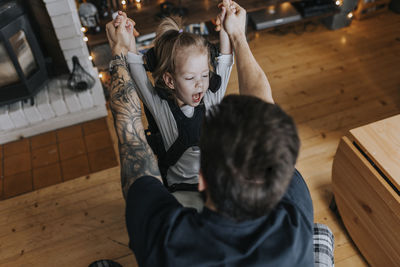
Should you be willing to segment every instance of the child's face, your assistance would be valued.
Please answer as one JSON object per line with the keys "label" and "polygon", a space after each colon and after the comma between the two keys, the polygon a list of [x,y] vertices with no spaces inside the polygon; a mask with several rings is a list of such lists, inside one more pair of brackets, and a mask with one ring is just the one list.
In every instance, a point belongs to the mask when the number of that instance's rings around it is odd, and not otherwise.
{"label": "child's face", "polygon": [[174,78],[174,88],[176,91],[176,95],[178,99],[178,104],[180,105],[186,104],[194,107],[198,105],[203,97],[209,86],[209,71],[208,56],[206,53],[202,52],[195,48],[188,48],[178,55],[176,62],[176,66]]}

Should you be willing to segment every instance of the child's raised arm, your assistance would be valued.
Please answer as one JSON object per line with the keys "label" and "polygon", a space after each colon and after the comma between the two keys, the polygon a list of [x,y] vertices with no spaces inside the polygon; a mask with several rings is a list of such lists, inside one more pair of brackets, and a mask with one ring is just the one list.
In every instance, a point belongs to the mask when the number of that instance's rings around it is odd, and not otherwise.
{"label": "child's raised arm", "polygon": [[225,30],[222,22],[224,21],[226,13],[226,8],[222,5],[220,3],[219,8],[221,8],[221,12],[218,14],[216,22],[217,25],[216,30],[219,31],[220,43],[220,50],[221,54],[231,54],[232,52],[231,43],[229,37],[229,36]]}

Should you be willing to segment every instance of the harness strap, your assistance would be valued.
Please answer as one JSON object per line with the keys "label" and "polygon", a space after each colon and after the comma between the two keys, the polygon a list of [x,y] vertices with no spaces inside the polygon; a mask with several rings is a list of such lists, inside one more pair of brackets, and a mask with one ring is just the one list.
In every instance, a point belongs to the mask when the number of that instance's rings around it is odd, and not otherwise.
{"label": "harness strap", "polygon": [[178,137],[175,141],[166,152],[164,157],[160,160],[165,161],[166,165],[171,166],[175,165],[184,152],[189,148],[194,146],[198,146],[200,135],[201,125],[205,111],[205,107],[203,102],[195,108],[193,116],[190,118],[186,117],[177,104],[172,100],[167,100],[172,113],[176,122],[178,131]]}
{"label": "harness strap", "polygon": [[168,191],[172,193],[176,191],[188,191],[197,192],[198,190],[198,184],[179,183],[180,184],[174,184],[170,186],[169,185]]}

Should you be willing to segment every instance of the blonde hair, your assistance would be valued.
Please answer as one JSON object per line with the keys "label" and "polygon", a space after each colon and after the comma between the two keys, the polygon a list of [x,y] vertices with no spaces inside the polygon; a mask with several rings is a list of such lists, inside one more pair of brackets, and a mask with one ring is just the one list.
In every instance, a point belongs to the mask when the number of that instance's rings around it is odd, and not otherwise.
{"label": "blonde hair", "polygon": [[173,76],[175,73],[177,55],[184,49],[190,47],[198,48],[200,52],[206,53],[210,63],[210,52],[208,44],[204,37],[191,33],[182,31],[182,19],[179,17],[168,17],[163,19],[156,31],[156,37],[154,41],[154,47],[157,63],[153,75],[154,81],[156,86],[162,88],[169,89],[165,84],[163,78],[163,74],[167,72],[171,73]]}

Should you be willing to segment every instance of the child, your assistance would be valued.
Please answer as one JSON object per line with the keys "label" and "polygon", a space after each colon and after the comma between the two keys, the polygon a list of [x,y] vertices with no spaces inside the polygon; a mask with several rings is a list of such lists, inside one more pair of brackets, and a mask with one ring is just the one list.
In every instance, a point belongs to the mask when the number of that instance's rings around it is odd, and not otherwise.
{"label": "child", "polygon": [[[154,87],[147,76],[142,55],[138,55],[134,39],[127,56],[131,74],[141,100],[150,112],[156,123],[161,134],[166,154],[158,158],[161,173],[166,179],[167,185],[181,203],[186,201],[179,199],[179,190],[197,189],[200,161],[200,152],[197,145],[200,134],[200,128],[203,115],[211,106],[220,102],[224,96],[233,64],[233,59],[229,37],[222,27],[220,31],[220,54],[216,59],[216,73],[221,77],[219,86],[212,82],[213,87],[208,90],[210,85],[210,50],[207,42],[202,36],[182,31],[182,26],[178,18],[167,18],[162,21],[157,30],[154,45],[155,66],[152,74],[154,81]],[[120,18],[116,17],[114,25],[118,26]],[[225,16],[224,8],[219,16]],[[126,16],[121,11],[118,16]]]}

